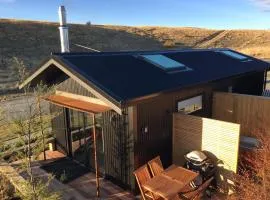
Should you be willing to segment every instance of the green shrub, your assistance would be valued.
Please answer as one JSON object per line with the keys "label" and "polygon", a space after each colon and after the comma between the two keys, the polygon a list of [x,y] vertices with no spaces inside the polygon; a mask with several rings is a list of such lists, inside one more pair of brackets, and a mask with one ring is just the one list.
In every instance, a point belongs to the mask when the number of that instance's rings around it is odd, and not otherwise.
{"label": "green shrub", "polygon": [[68,179],[68,177],[65,171],[66,170],[64,170],[59,179],[62,183],[65,183]]}

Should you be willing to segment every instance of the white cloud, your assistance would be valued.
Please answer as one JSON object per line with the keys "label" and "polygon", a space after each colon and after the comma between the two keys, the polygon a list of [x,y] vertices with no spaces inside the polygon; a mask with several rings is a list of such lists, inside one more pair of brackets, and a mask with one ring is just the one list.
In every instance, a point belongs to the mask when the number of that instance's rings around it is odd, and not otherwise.
{"label": "white cloud", "polygon": [[270,11],[270,0],[249,0],[257,6],[264,11]]}
{"label": "white cloud", "polygon": [[13,3],[17,0],[0,0],[0,3]]}

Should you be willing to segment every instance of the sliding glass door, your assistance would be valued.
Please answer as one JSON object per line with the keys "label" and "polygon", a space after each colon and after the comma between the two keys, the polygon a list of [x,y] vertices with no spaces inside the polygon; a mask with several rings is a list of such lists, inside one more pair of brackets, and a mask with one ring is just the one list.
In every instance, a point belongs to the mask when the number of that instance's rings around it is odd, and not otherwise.
{"label": "sliding glass door", "polygon": [[[83,164],[90,169],[95,170],[94,158],[93,131],[93,115],[89,113],[85,113],[74,110],[70,110],[70,129],[71,135],[72,151],[72,155],[75,160]],[[103,137],[102,124],[103,122],[101,114],[96,114],[96,125],[97,147],[97,154],[99,166],[99,172],[103,174],[104,172],[104,146]]]}

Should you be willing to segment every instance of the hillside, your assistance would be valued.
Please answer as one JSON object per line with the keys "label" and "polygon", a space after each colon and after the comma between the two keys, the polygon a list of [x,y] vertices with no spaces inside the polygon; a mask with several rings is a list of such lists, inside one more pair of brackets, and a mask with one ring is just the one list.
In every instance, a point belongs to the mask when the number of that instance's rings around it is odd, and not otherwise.
{"label": "hillside", "polygon": [[[69,24],[69,30],[71,51],[86,51],[73,44],[79,44],[103,51],[138,50],[150,50],[166,48],[203,48],[226,47],[232,48],[251,55],[261,58],[270,58],[270,31],[266,30],[212,30],[197,28],[189,28],[147,27],[133,27],[123,26],[95,25]],[[59,51],[60,47],[58,27],[57,23],[0,19],[0,90],[6,89],[14,87],[16,80],[16,74],[13,59],[16,56],[19,60],[23,60],[25,64],[31,68],[36,66],[52,52]]]}

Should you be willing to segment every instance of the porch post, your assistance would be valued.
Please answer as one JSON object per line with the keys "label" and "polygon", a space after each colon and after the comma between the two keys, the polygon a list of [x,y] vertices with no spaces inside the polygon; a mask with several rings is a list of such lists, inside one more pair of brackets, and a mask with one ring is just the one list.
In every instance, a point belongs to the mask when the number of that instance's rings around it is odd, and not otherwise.
{"label": "porch post", "polygon": [[96,196],[99,197],[100,195],[99,181],[98,174],[98,168],[97,155],[97,151],[96,136],[96,123],[95,114],[93,114],[93,131],[94,147],[94,154],[95,164],[96,180]]}

